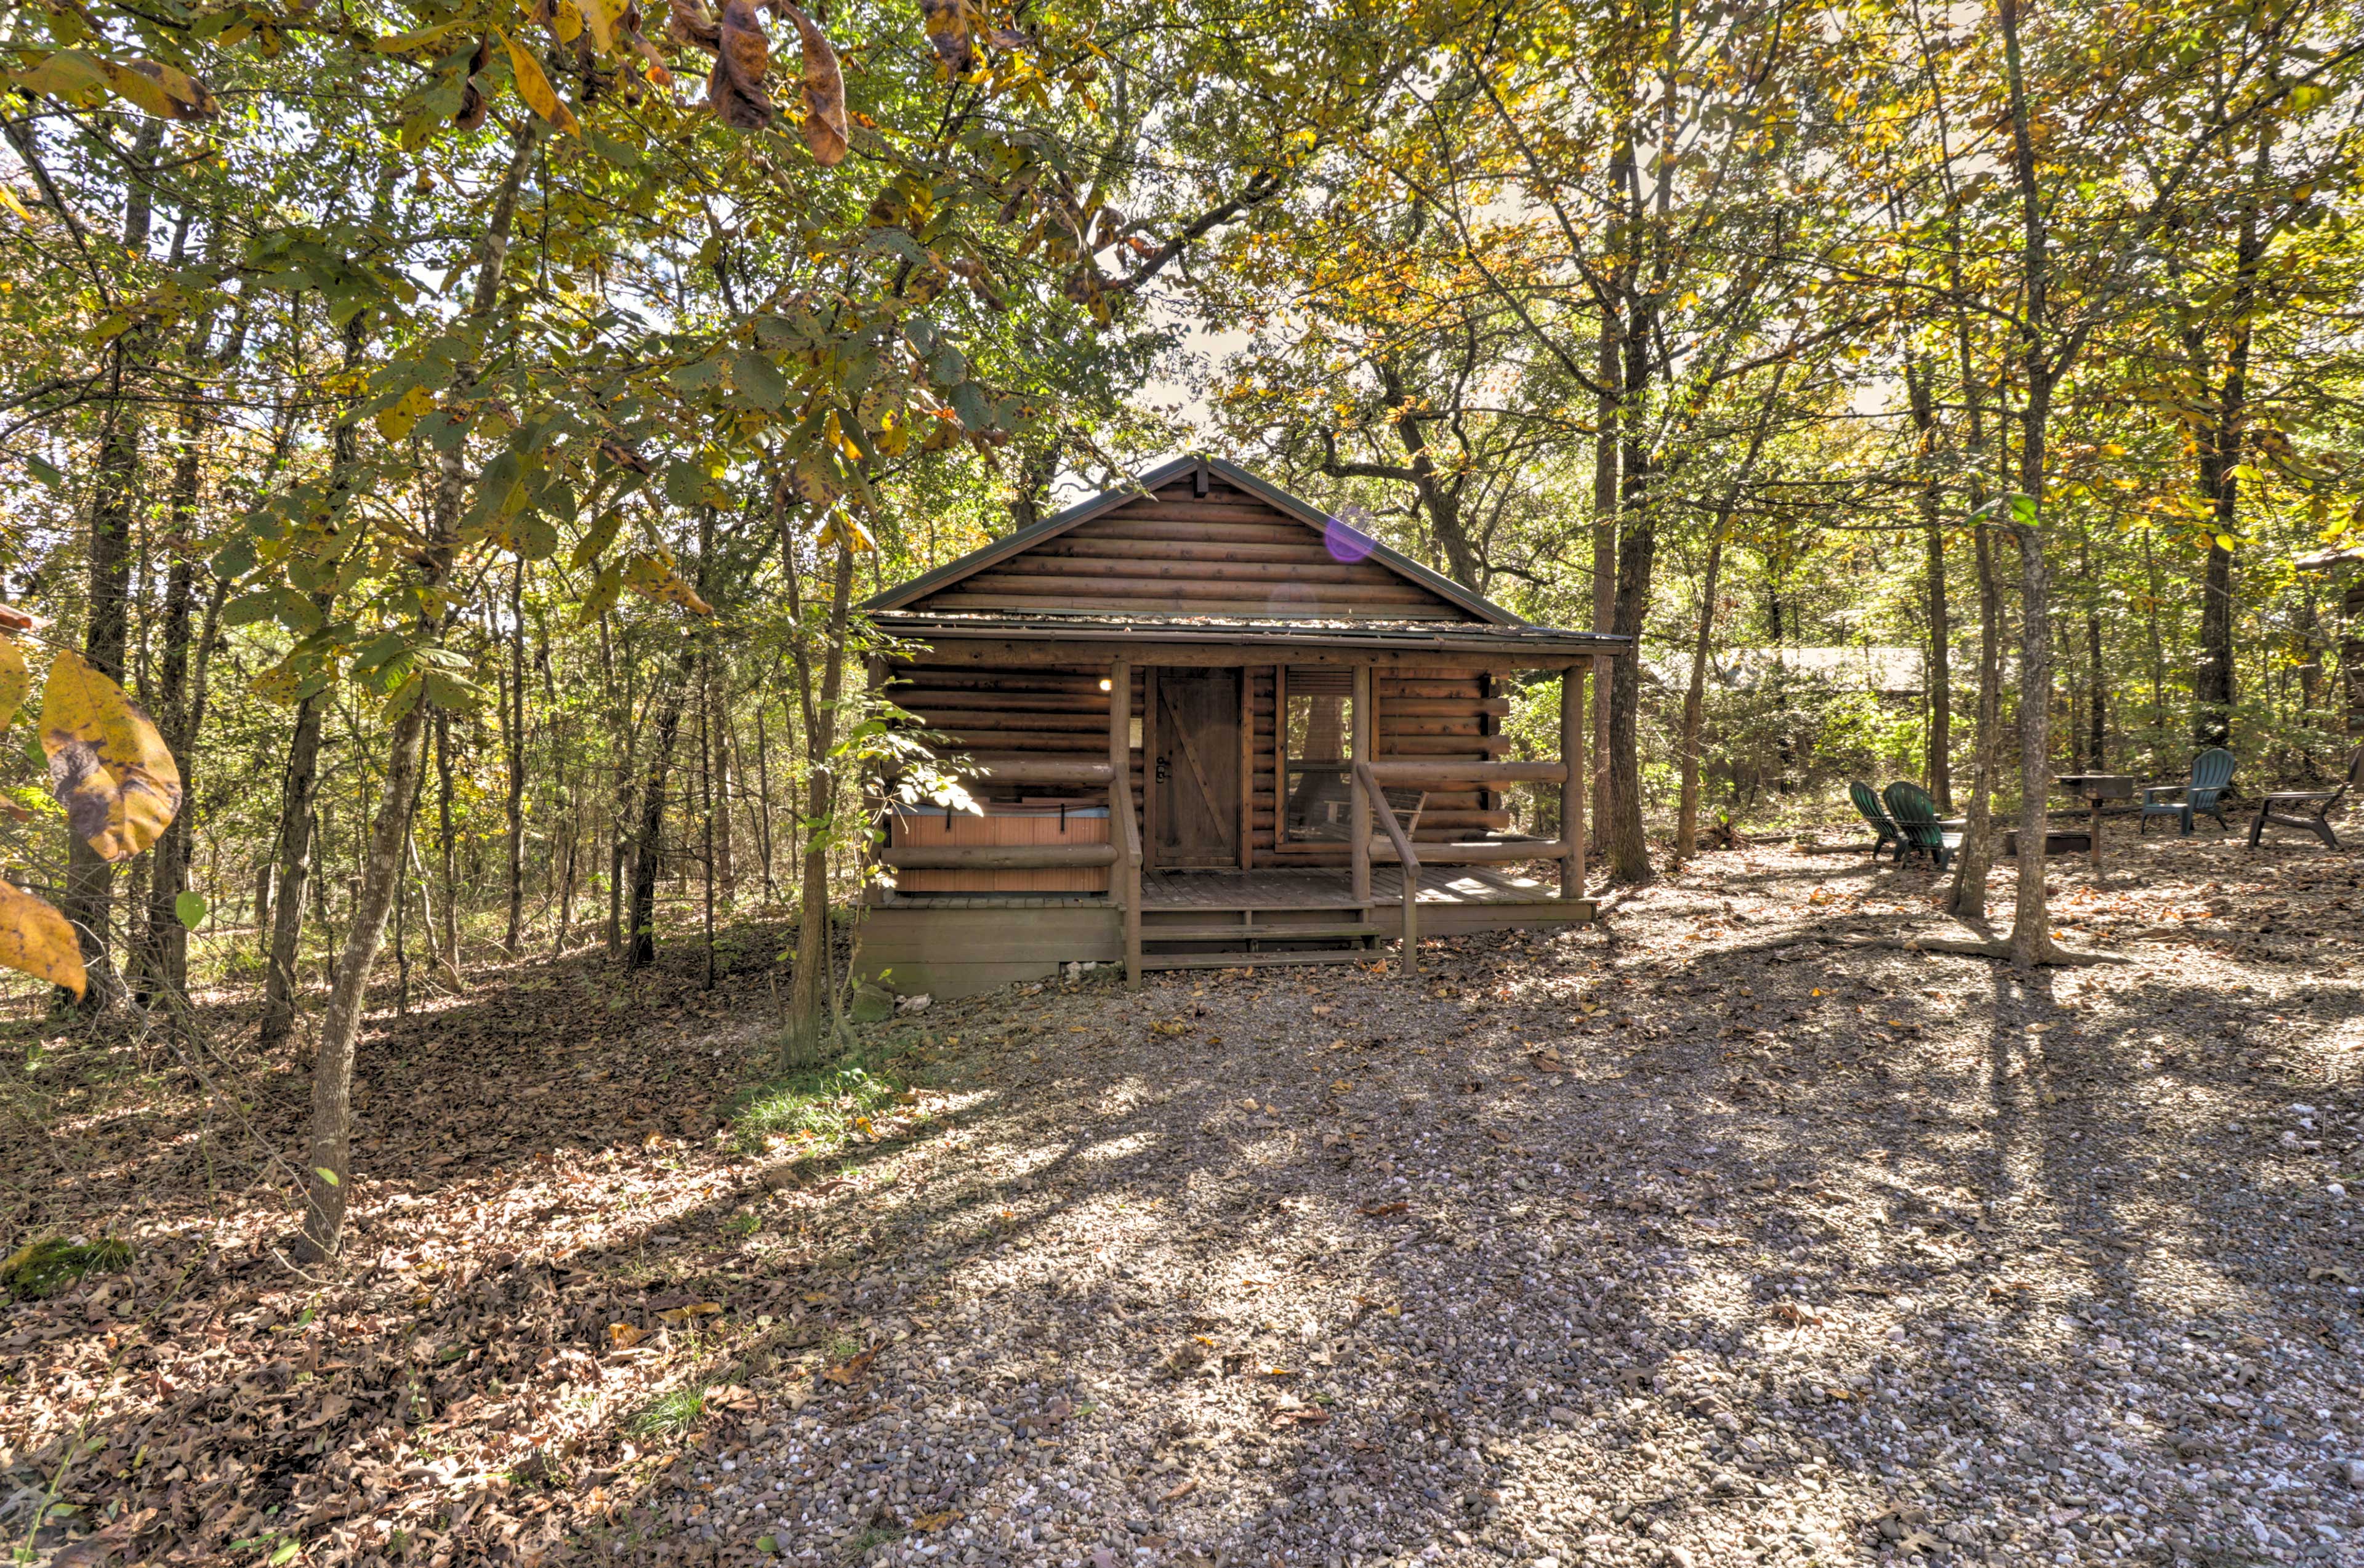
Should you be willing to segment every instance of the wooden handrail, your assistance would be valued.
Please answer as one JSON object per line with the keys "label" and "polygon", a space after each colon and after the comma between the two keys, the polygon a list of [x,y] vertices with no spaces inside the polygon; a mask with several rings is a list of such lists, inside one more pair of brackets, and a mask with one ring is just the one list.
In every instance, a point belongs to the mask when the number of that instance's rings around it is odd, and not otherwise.
{"label": "wooden handrail", "polygon": [[1418,900],[1421,862],[1410,839],[1401,825],[1377,778],[1371,762],[1356,762],[1352,768],[1355,778],[1368,799],[1374,816],[1397,855],[1400,865],[1401,914],[1400,931],[1403,971],[1407,974],[1418,973]]}

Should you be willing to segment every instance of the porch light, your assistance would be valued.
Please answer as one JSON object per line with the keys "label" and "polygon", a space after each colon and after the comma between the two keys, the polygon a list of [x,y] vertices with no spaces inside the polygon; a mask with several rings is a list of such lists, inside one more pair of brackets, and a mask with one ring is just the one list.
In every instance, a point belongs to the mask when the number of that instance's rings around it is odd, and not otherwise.
{"label": "porch light", "polygon": [[1104,693],[1111,692],[1112,688],[1111,679],[1104,677],[1098,681],[1098,689]]}

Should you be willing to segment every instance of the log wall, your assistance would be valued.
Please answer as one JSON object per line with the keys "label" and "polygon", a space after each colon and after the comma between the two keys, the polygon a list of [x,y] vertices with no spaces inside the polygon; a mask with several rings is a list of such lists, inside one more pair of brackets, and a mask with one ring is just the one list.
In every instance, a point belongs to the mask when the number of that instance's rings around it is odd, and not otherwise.
{"label": "log wall", "polygon": [[903,607],[950,613],[1062,612],[1230,616],[1304,619],[1404,619],[1471,621],[1476,616],[1375,561],[1338,559],[1319,531],[1250,493],[1210,479],[1201,498],[1187,475],[1146,497],[1131,500]]}
{"label": "log wall", "polygon": [[[940,735],[939,751],[981,759],[1019,759],[1092,763],[1107,762],[1110,695],[1099,688],[1107,665],[1076,665],[994,668],[916,662],[891,665],[888,698],[915,717],[922,727]],[[1107,892],[1109,872],[1035,869],[916,873],[900,879],[909,891]],[[1107,802],[1098,786],[994,784],[974,788],[986,799],[1012,802],[1066,801],[1095,807]],[[1134,671],[1132,713],[1140,713],[1141,672]],[[1138,758],[1132,792],[1138,810]],[[905,842],[898,824],[894,843]],[[1096,829],[1105,834],[1111,825],[1101,822]]]}

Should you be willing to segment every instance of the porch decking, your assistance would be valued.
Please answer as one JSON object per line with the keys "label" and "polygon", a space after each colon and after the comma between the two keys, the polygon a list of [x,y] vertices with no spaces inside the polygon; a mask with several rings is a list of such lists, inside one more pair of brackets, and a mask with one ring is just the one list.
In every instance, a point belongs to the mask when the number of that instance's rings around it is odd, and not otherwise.
{"label": "porch decking", "polygon": [[[1272,910],[1353,907],[1350,873],[1344,867],[1244,871],[1144,871],[1143,884],[1144,915],[1162,910]],[[1423,866],[1419,897],[1424,913],[1433,906],[1520,905],[1558,901],[1556,892],[1543,884],[1492,865]],[[1371,907],[1399,904],[1402,890],[1399,868],[1374,864],[1371,870]]]}
{"label": "porch decking", "polygon": [[[1328,962],[1377,958],[1377,946],[1401,938],[1400,870],[1374,864],[1369,902],[1356,902],[1345,868],[1146,872],[1142,880],[1141,937],[1144,969],[1226,968],[1258,964]],[[873,903],[862,927],[860,969],[865,973],[886,972],[897,989],[954,997],[1055,974],[1061,962],[1122,962],[1122,910],[1105,895],[976,894],[886,896]],[[1499,865],[1424,866],[1420,881],[1420,932],[1422,937],[1587,923],[1596,915],[1593,900],[1560,898],[1555,888]]]}

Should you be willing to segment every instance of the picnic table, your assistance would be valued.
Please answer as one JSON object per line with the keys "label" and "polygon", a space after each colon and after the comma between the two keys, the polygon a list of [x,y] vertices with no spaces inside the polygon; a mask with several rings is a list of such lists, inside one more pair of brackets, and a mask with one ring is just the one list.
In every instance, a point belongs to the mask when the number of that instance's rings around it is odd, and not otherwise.
{"label": "picnic table", "polygon": [[2113,801],[2128,801],[2134,798],[2136,782],[2132,775],[2082,773],[2060,776],[2055,783],[2063,793],[2086,800],[2089,807],[2090,862],[2096,874],[2101,869],[2101,821],[2104,804]]}

